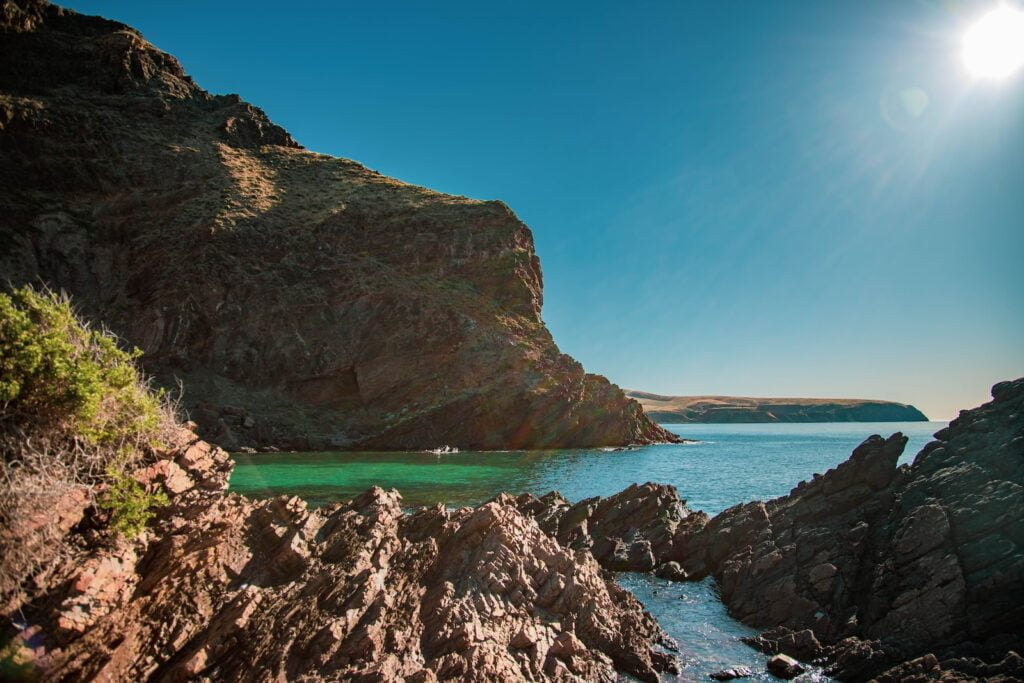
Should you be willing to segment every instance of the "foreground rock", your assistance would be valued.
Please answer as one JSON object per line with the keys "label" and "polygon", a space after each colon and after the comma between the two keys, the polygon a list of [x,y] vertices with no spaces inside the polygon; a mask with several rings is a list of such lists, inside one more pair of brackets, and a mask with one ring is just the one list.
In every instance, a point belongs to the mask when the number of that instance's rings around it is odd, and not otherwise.
{"label": "foreground rock", "polygon": [[851,399],[761,398],[726,396],[668,396],[639,391],[627,391],[627,396],[640,402],[649,417],[661,423],[740,423],[847,422],[927,421],[927,417],[913,405],[877,400]]}
{"label": "foreground rock", "polygon": [[674,441],[675,437],[648,420],[639,406],[603,377],[587,374],[576,361],[559,352],[541,318],[542,277],[530,230],[502,203],[446,195],[387,178],[354,162],[306,151],[261,111],[234,95],[211,95],[196,85],[173,57],[154,48],[129,26],[57,8],[41,0],[3,0],[0,13],[0,166],[4,203],[0,216],[0,271],[4,282],[40,281],[71,293],[82,311],[140,348],[147,371],[168,387],[184,381],[186,406],[205,437],[231,449],[247,446],[306,448],[422,449],[446,444],[464,449],[552,448]]}
{"label": "foreground rock", "polygon": [[992,387],[993,402],[963,413],[919,453],[911,466],[896,466],[907,439],[901,435],[868,438],[841,466],[798,486],[786,497],[736,506],[720,514],[688,538],[678,538],[674,548],[689,577],[715,576],[730,612],[750,625],[774,628],[752,643],[770,653],[781,652],[805,659],[824,657],[831,673],[845,680],[902,680],[942,672],[950,677],[1015,676],[1024,640],[1024,378]]}
{"label": "foreground rock", "polygon": [[398,493],[374,488],[350,502],[312,511],[297,497],[253,502],[222,492],[231,466],[226,454],[182,431],[181,441],[161,460],[138,473],[140,480],[163,487],[174,498],[157,525],[142,541],[114,540],[98,520],[79,526],[79,555],[62,563],[57,574],[45,577],[32,601],[13,609],[24,659],[29,659],[45,679],[162,680],[294,680],[305,677],[351,680],[614,680],[620,671],[648,681],[676,665],[657,646],[672,644],[651,617],[586,553],[564,548],[510,504],[499,501],[451,512],[439,507],[403,514]]}
{"label": "foreground rock", "polygon": [[496,500],[512,505],[536,519],[542,529],[567,548],[587,550],[604,567],[612,571],[655,571],[660,577],[682,581],[687,575],[674,559],[678,557],[677,538],[686,539],[707,523],[708,517],[702,512],[689,510],[673,486],[650,483],[633,485],[607,498],[595,497],[572,504],[555,491],[538,498],[530,494],[523,494],[516,498],[504,494]]}

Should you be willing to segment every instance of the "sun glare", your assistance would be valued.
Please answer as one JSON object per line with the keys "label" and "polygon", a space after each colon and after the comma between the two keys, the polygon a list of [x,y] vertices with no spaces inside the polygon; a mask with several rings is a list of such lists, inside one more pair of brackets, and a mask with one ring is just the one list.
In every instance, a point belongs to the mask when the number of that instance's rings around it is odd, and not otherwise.
{"label": "sun glare", "polygon": [[1009,76],[1024,64],[1024,10],[1006,5],[1001,5],[986,14],[965,33],[963,45],[963,58],[965,66],[972,75],[980,78],[1001,79]]}

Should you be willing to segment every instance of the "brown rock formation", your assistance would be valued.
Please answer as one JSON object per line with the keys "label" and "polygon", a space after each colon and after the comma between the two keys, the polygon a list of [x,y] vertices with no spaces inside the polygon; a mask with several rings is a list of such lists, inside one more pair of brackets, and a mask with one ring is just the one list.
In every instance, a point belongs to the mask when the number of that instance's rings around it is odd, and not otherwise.
{"label": "brown rock formation", "polygon": [[497,500],[511,504],[536,519],[542,529],[564,546],[573,549],[587,549],[603,567],[612,571],[655,571],[661,576],[675,580],[685,579],[686,575],[674,560],[681,553],[676,548],[677,539],[686,540],[707,523],[708,517],[702,512],[689,510],[673,486],[650,483],[633,485],[607,498],[595,497],[572,504],[555,491],[538,498],[530,494],[523,494],[515,498],[503,493]]}
{"label": "brown rock formation", "polygon": [[0,4],[0,242],[0,262],[4,281],[40,281],[71,292],[82,311],[144,350],[145,368],[166,386],[184,381],[186,405],[200,425],[202,434],[231,449],[244,445],[387,449],[433,448],[444,444],[473,449],[572,447],[675,440],[603,377],[586,374],[580,364],[559,352],[541,319],[542,278],[530,231],[504,204],[442,194],[384,177],[352,161],[308,152],[256,108],[234,95],[214,96],[197,87],[177,62],[122,24],[57,8],[41,0],[3,0]]}
{"label": "brown rock formation", "polygon": [[23,658],[31,659],[45,680],[295,680],[299,679],[380,680],[616,680],[619,671],[650,681],[676,665],[655,646],[671,642],[638,602],[588,555],[561,546],[506,500],[449,512],[440,506],[405,515],[397,493],[374,488],[349,502],[311,511],[297,497],[252,502],[222,492],[231,466],[226,454],[183,430],[164,458],[136,473],[141,482],[162,487],[173,499],[150,532],[135,542],[115,538],[91,512],[72,533],[79,550],[38,586],[32,600],[13,609]]}
{"label": "brown rock formation", "polygon": [[807,658],[824,655],[834,674],[846,680],[864,680],[877,675],[886,680],[932,680],[931,673],[946,680],[967,680],[984,671],[1013,679],[1024,643],[1024,378],[993,386],[993,401],[959,416],[920,452],[911,466],[895,466],[907,439],[901,435],[868,438],[841,466],[798,486],[785,498],[734,506],[709,521],[703,529],[675,544],[681,563],[692,579],[712,574],[731,613],[755,627],[777,627],[753,642],[762,649]]}

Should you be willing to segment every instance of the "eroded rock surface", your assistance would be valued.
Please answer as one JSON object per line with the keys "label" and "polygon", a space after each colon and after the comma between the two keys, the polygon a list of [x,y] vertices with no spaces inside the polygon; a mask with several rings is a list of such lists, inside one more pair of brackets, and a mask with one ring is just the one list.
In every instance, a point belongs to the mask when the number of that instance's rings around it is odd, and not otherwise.
{"label": "eroded rock surface", "polygon": [[1011,676],[1024,643],[1024,378],[992,387],[993,402],[962,413],[918,454],[912,465],[896,467],[906,441],[905,436],[871,437],[858,447],[848,461],[777,499],[734,506],[709,521],[702,529],[675,543],[681,564],[691,578],[714,575],[730,612],[752,626],[776,627],[752,642],[769,653],[782,652],[806,659],[824,655],[835,674],[846,680],[864,680],[895,667],[885,680],[911,679],[939,672],[949,680],[969,679],[990,665],[994,674]]}
{"label": "eroded rock surface", "polygon": [[274,680],[321,679],[393,681],[472,680],[615,680],[620,671],[650,681],[676,664],[659,646],[672,643],[632,595],[618,586],[587,552],[565,548],[506,500],[448,512],[441,506],[404,514],[398,493],[374,488],[349,502],[310,511],[298,497],[253,502],[223,492],[231,465],[226,453],[184,431],[163,459],[135,473],[142,483],[163,488],[173,499],[145,538],[132,542],[114,537],[98,523],[78,527],[80,554],[67,559],[30,602],[12,610],[21,642],[46,680]]}
{"label": "eroded rock surface", "polygon": [[603,377],[587,374],[576,361],[559,352],[541,318],[542,278],[531,232],[505,204],[443,194],[396,181],[349,160],[308,152],[257,108],[232,95],[213,96],[197,86],[172,56],[157,50],[128,25],[66,11],[40,0],[2,0],[0,16],[0,181],[4,199],[0,219],[0,270],[3,282],[41,281],[71,293],[81,310],[145,351],[143,363],[165,386],[184,381],[186,406],[206,437],[230,449],[253,445],[301,448],[424,449],[447,445],[468,449],[575,447],[677,440],[645,417],[639,405]]}
{"label": "eroded rock surface", "polygon": [[687,539],[708,521],[705,513],[688,509],[673,485],[647,483],[640,485],[635,484],[612,496],[589,498],[573,504],[554,491],[539,498],[527,493],[514,498],[504,493],[498,500],[512,504],[521,511],[535,518],[543,530],[568,548],[588,550],[603,567],[613,571],[655,571],[664,578],[683,580],[687,576],[675,559],[681,554],[676,545],[677,538]]}

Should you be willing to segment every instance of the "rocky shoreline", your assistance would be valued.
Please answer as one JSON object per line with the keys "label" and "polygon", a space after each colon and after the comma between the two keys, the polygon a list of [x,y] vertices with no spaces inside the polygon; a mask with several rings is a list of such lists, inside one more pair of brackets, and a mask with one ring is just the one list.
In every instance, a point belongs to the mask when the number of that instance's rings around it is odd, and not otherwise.
{"label": "rocky shoreline", "polygon": [[[5,482],[30,481],[23,456],[31,456],[37,488],[30,495],[11,484],[2,505],[1,547],[31,549],[24,571],[0,571],[0,602],[4,619],[0,677],[24,680],[338,680],[427,682],[438,680],[657,680],[680,670],[672,641],[639,601],[616,582],[615,571],[649,572],[672,582],[713,578],[731,615],[764,632],[749,643],[772,657],[770,671],[785,678],[812,661],[840,680],[1024,680],[1024,379],[997,384],[990,403],[962,413],[906,466],[896,466],[907,440],[900,434],[866,439],[846,462],[772,501],[743,503],[713,517],[688,508],[672,486],[638,483],[614,495],[572,502],[559,495],[503,494],[477,507],[403,510],[399,493],[374,487],[353,499],[312,510],[299,498],[248,499],[226,492],[232,461],[221,447],[419,450],[447,445],[476,450],[591,447],[678,441],[613,384],[559,351],[541,318],[542,278],[530,231],[505,204],[446,195],[387,178],[355,162],[310,152],[238,95],[211,95],[197,86],[176,61],[123,24],[62,9],[41,0],[0,0],[0,178],[7,203],[0,215],[0,265],[9,284],[36,283],[68,291],[82,312],[146,351],[140,362],[167,387],[183,380],[191,423],[178,424],[110,338],[79,328],[79,347],[42,323],[74,319],[68,302],[56,319],[7,306],[15,369],[33,382],[10,382],[11,401],[42,388],[20,411],[0,410]],[[93,372],[74,376],[85,387],[80,415],[55,399],[74,384],[62,371],[88,355]],[[142,426],[166,409],[172,436],[157,438]],[[72,433],[119,402],[102,429]],[[64,353],[51,368],[23,349]]]}
{"label": "rocky shoreline", "polygon": [[298,497],[253,502],[224,492],[232,465],[227,454],[182,429],[177,444],[135,475],[140,482],[166,490],[171,500],[149,532],[132,542],[106,531],[79,499],[61,501],[54,513],[67,517],[77,554],[62,561],[58,572],[37,579],[28,600],[6,606],[21,661],[47,680],[142,680],[339,678],[346,680],[616,680],[617,671],[648,681],[677,666],[664,648],[674,646],[650,615],[589,555],[561,546],[507,500],[451,511],[439,506],[404,514],[398,493],[375,488],[348,502],[310,511]]}
{"label": "rocky shoreline", "polygon": [[[22,654],[47,679],[344,678],[348,680],[614,680],[622,672],[647,681],[678,670],[672,642],[637,600],[615,582],[614,571],[645,571],[675,581],[714,577],[731,615],[766,631],[749,643],[761,650],[819,664],[839,680],[1016,680],[1024,674],[1020,640],[1024,634],[1024,555],[1021,534],[1024,505],[1024,384],[1023,379],[994,386],[992,402],[959,416],[907,466],[895,466],[905,441],[901,435],[868,438],[847,461],[778,499],[735,506],[712,518],[688,508],[671,485],[637,484],[613,496],[571,503],[554,492],[541,497],[503,494],[480,506],[449,511],[440,505],[404,514],[398,493],[375,488],[350,501],[311,511],[298,497],[251,501],[224,492],[232,464],[226,453],[184,429],[157,461],[135,472],[139,482],[165,490],[171,501],[145,536],[131,543],[112,534],[78,497],[55,507],[78,554],[46,577],[37,577],[31,599],[5,607]],[[772,664],[779,674],[793,673],[784,656]]]}

